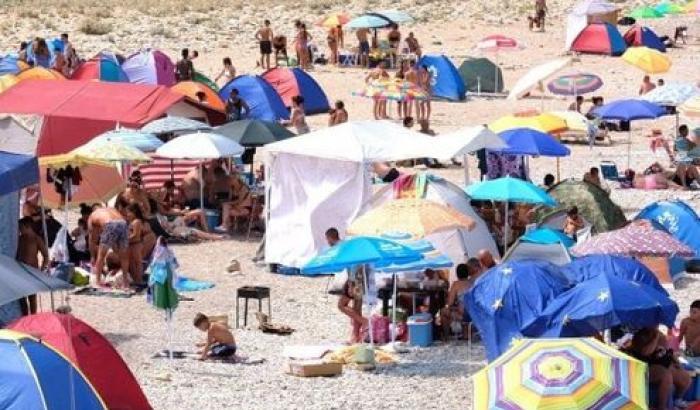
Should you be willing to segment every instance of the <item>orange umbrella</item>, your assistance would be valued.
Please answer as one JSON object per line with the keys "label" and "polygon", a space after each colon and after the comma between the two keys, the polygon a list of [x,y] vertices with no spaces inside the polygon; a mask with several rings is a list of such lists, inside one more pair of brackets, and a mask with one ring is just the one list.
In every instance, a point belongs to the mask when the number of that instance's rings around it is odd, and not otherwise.
{"label": "orange umbrella", "polygon": [[[82,179],[79,185],[75,186],[75,191],[67,206],[76,206],[81,203],[85,203],[90,204],[98,202],[106,202],[124,189],[125,183],[115,167],[109,166],[91,165],[87,165],[79,168]],[[58,208],[62,207],[60,196],[57,192],[53,183],[48,183],[46,175],[48,167],[41,167],[41,187],[43,206],[51,208]]]}
{"label": "orange umbrella", "polygon": [[178,83],[171,87],[172,90],[178,93],[186,96],[195,101],[199,101],[197,94],[202,92],[204,95],[204,103],[217,110],[225,111],[225,104],[221,99],[216,92],[206,85],[198,82],[188,81],[184,81]]}
{"label": "orange umbrella", "polygon": [[340,26],[347,24],[350,20],[350,16],[346,13],[342,12],[340,13],[333,13],[326,16],[317,21],[316,25],[328,28]]}
{"label": "orange umbrella", "polygon": [[17,75],[17,79],[20,81],[31,79],[42,80],[65,80],[65,77],[57,71],[40,67],[35,67],[21,72]]}

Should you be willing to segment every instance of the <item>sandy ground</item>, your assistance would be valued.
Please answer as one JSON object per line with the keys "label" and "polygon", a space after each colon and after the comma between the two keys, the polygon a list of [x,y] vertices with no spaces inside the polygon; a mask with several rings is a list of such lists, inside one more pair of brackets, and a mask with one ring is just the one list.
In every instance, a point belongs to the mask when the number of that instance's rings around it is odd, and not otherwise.
{"label": "sandy ground", "polygon": [[[195,301],[182,303],[175,316],[176,346],[179,350],[194,350],[193,343],[203,336],[190,324],[195,313],[226,314],[235,321],[235,288],[244,285],[260,285],[272,287],[272,320],[295,327],[297,332],[288,337],[266,335],[256,330],[235,330],[241,354],[267,359],[263,365],[238,365],[179,360],[171,362],[150,357],[166,345],[165,323],[162,314],[149,306],[143,297],[120,299],[74,296],[69,299],[75,314],[94,326],[112,341],[136,375],[156,409],[213,409],[236,408],[256,409],[407,408],[465,409],[472,399],[468,378],[470,373],[483,366],[483,350],[476,345],[473,363],[467,363],[467,346],[462,344],[439,345],[400,356],[400,364],[372,373],[347,371],[339,378],[303,379],[283,374],[284,359],[280,356],[285,345],[344,341],[349,336],[348,321],[337,310],[335,297],[325,295],[326,280],[268,274],[250,262],[257,243],[235,240],[174,247],[185,275],[217,283],[214,289],[190,294]],[[493,21],[452,18],[443,23],[419,23],[402,31],[414,31],[427,52],[449,54],[458,65],[464,56],[477,54],[472,49],[480,38],[499,32],[515,37],[527,45],[523,51],[499,54],[507,86],[511,86],[529,67],[562,55],[564,26],[555,22],[546,33],[529,33],[522,19],[506,26]],[[570,102],[547,96],[521,101],[474,99],[461,103],[435,102],[433,128],[440,133],[462,126],[486,123],[517,110],[530,108],[565,109]],[[254,28],[248,24],[242,28],[234,47],[223,40],[204,42],[194,33],[189,40],[148,38],[152,45],[163,46],[175,57],[178,47],[201,44],[201,56],[194,65],[206,74],[216,74],[222,57],[231,56],[239,72],[257,73],[253,59],[257,49],[251,38]],[[598,93],[608,99],[635,95],[643,73],[619,59],[599,56],[582,56],[580,62],[564,72],[592,72],[601,76],[606,84]],[[318,67],[313,74],[331,98],[345,100],[351,119],[369,119],[372,107],[368,101],[350,94],[362,88],[365,71],[353,68]],[[626,160],[626,134],[613,135],[612,146],[571,145],[572,156],[562,161],[562,177],[581,177],[584,171],[603,160],[613,160],[622,168]],[[698,196],[691,192],[614,190],[612,195],[629,216],[656,199],[684,198],[697,208]],[[667,81],[698,81],[699,48],[697,41],[693,45],[669,51],[674,67],[662,77]],[[653,126],[671,133],[674,119],[666,118],[653,123],[642,121],[633,123],[632,167],[641,170],[655,160],[643,136]],[[123,49],[136,49],[145,40],[109,40],[108,36],[89,39],[77,33],[76,44],[87,54],[115,44]],[[673,293],[684,315],[691,300],[700,294],[700,281],[688,278]],[[554,159],[537,158],[532,161],[532,177],[535,182],[556,169]],[[230,258],[237,258],[242,264],[244,276],[231,276],[223,270]],[[660,33],[670,33],[678,21],[690,24],[691,20],[668,20],[653,23]],[[450,169],[438,172],[459,184],[463,183],[461,169]],[[309,119],[313,128],[325,127],[326,115]],[[158,376],[168,372],[172,381],[160,381]],[[6,38],[6,48],[14,44],[15,37]],[[323,39],[323,34],[316,29],[314,36]],[[291,33],[291,24],[281,30]]]}

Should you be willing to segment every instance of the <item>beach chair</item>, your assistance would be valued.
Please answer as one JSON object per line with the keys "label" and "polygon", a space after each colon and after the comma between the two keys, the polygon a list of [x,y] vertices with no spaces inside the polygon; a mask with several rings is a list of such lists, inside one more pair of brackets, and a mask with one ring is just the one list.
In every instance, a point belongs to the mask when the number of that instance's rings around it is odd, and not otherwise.
{"label": "beach chair", "polygon": [[619,182],[625,178],[620,175],[617,166],[614,162],[610,161],[602,161],[600,165],[600,169],[604,179],[612,181]]}

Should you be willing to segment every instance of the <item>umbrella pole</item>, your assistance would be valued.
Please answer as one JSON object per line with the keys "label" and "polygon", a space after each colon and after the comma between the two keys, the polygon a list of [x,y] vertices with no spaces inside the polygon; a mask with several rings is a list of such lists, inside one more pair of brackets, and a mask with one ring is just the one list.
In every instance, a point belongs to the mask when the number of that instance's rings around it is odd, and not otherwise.
{"label": "umbrella pole", "polygon": [[630,125],[630,129],[628,132],[628,137],[627,156],[627,169],[632,169],[630,168],[631,160],[631,146],[632,140],[631,123]]}
{"label": "umbrella pole", "polygon": [[396,312],[397,306],[396,308],[397,290],[397,275],[394,271],[393,276],[393,284],[392,307],[392,326],[391,337],[392,345],[395,343],[396,339],[397,330],[396,325]]}
{"label": "umbrella pole", "polygon": [[370,307],[370,311],[368,319],[368,328],[370,343],[370,347],[373,348],[374,344],[372,328],[371,317],[371,305],[369,304],[369,300],[368,295],[369,297],[368,275],[366,265],[362,265],[363,280],[364,284],[365,292],[365,297],[364,299],[368,301],[368,306]]}
{"label": "umbrella pole", "polygon": [[467,187],[470,183],[470,176],[468,160],[468,154],[464,153],[466,154],[463,154],[464,177],[464,183]]}
{"label": "umbrella pole", "polygon": [[558,156],[556,159],[556,168],[557,178],[557,182],[560,182],[560,159]]}
{"label": "umbrella pole", "polygon": [[503,234],[504,240],[504,256],[507,252],[508,248],[508,242],[509,220],[509,203],[507,200],[505,203],[504,228],[504,236]]}

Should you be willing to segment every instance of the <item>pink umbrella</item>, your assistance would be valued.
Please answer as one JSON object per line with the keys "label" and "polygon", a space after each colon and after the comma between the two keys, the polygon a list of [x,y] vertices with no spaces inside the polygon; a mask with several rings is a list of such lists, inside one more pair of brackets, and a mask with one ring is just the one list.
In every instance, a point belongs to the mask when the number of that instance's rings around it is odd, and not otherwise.
{"label": "pink umbrella", "polygon": [[571,253],[576,256],[583,256],[593,254],[608,254],[624,256],[645,257],[670,257],[674,256],[685,257],[693,257],[695,252],[666,232],[656,229],[647,221],[635,221],[627,226],[617,230],[599,234],[584,242],[571,248]]}
{"label": "pink umbrella", "polygon": [[[496,54],[496,60],[499,51],[511,51],[523,48],[515,39],[499,34],[485,37],[477,43],[476,48],[486,52],[492,52]],[[495,78],[496,82],[495,89],[498,90],[498,62],[496,61],[495,68],[496,73]]]}

